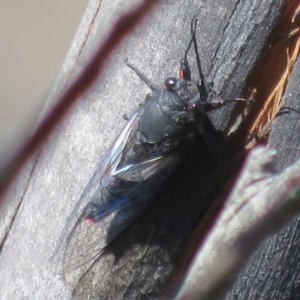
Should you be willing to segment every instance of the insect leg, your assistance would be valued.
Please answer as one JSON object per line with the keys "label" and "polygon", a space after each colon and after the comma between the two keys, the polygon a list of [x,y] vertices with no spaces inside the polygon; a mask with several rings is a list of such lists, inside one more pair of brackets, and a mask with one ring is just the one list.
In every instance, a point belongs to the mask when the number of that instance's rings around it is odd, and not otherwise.
{"label": "insect leg", "polygon": [[238,98],[229,99],[225,99],[220,98],[216,99],[212,99],[210,100],[205,103],[200,103],[198,104],[205,107],[205,111],[210,111],[221,107],[224,106],[229,103],[236,102],[240,102],[248,104],[254,100],[250,99]]}
{"label": "insect leg", "polygon": [[187,55],[189,51],[193,41],[193,39],[192,37],[189,41],[188,45],[185,51],[182,60],[181,58],[181,62],[179,74],[179,78],[183,80],[191,81],[191,72],[189,64],[187,59]]}
{"label": "insect leg", "polygon": [[197,66],[199,74],[200,80],[200,85],[198,82],[197,86],[200,94],[200,100],[203,101],[207,101],[208,95],[207,89],[206,86],[206,82],[205,77],[202,70],[200,58],[198,50],[196,35],[197,25],[198,18],[195,16],[194,16],[191,22],[191,39],[193,43],[194,47],[194,51],[196,56]]}
{"label": "insect leg", "polygon": [[279,111],[276,115],[275,118],[281,115],[287,114],[291,112],[294,112],[300,114],[300,111],[294,108],[286,106],[282,106]]}
{"label": "insect leg", "polygon": [[196,33],[197,27],[197,22],[198,20],[196,16],[194,16],[191,22],[191,37],[185,51],[182,59],[181,62],[179,77],[182,79],[190,81],[191,79],[191,72],[187,57],[188,52],[189,52],[192,45],[193,44],[195,53],[200,80],[200,84],[198,83],[197,82],[197,86],[200,96],[200,100],[206,102],[208,97],[208,94],[206,86],[206,80],[202,70],[200,58],[197,45]]}
{"label": "insect leg", "polygon": [[147,78],[144,74],[131,64],[129,63],[127,59],[125,61],[126,65],[134,71],[140,78],[152,91],[156,91],[160,89],[159,88]]}

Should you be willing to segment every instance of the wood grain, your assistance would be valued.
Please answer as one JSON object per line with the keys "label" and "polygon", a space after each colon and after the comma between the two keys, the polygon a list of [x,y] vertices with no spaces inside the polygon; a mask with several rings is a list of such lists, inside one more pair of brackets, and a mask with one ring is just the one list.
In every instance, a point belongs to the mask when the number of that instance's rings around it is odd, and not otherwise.
{"label": "wood grain", "polygon": [[[2,236],[8,231],[3,243],[0,260],[1,295],[8,299],[70,299],[71,293],[59,274],[54,274],[51,260],[58,238],[67,219],[100,161],[125,122],[121,117],[125,114],[130,115],[144,99],[148,90],[123,62],[126,58],[157,84],[163,86],[165,77],[177,75],[178,63],[189,38],[190,19],[196,14],[199,19],[199,48],[204,70],[214,87],[222,96],[232,98],[240,95],[247,77],[259,56],[269,34],[274,26],[283,1],[268,0],[264,1],[187,1],[165,1],[141,23],[107,61],[105,72],[78,101],[72,112],[56,129],[27,167],[28,177],[23,170],[9,194],[10,204],[1,213],[6,216],[3,223]],[[201,145],[168,181],[148,209],[109,249],[107,253],[80,281],[73,292],[76,299],[157,299],[162,293],[199,219],[203,215],[216,193],[209,187],[219,165],[214,154]],[[122,0],[113,1],[91,1],[48,101],[48,109],[73,79],[86,65],[99,42],[103,40],[122,12],[133,7],[135,3]],[[239,280],[227,299],[255,299],[247,296],[257,294],[258,288],[251,284],[248,292],[245,286],[250,284]],[[232,111],[229,106],[211,115],[217,128],[224,129]],[[279,137],[290,137],[286,133],[297,132],[295,128],[285,127],[278,122],[293,118],[297,119],[297,115],[289,114],[279,118],[274,126],[274,132],[287,128]],[[298,150],[296,142],[284,142],[285,146]],[[275,143],[274,147],[284,154],[288,152]],[[264,274],[271,273],[264,262]],[[296,82],[292,94],[296,98]],[[262,278],[262,282],[269,279],[269,275]]]}

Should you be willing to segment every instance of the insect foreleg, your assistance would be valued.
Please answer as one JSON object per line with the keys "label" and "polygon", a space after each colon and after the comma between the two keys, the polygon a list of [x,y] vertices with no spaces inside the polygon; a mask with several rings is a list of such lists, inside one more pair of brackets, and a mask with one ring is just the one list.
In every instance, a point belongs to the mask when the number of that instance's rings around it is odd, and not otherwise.
{"label": "insect foreleg", "polygon": [[126,65],[132,69],[140,78],[152,91],[158,91],[159,89],[156,85],[149,80],[144,74],[131,64],[129,63],[127,59],[125,61]]}

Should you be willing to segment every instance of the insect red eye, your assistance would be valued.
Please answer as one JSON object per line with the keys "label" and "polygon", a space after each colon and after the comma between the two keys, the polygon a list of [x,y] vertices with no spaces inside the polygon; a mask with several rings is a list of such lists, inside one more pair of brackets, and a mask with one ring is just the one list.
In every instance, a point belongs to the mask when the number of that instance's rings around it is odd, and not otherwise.
{"label": "insect red eye", "polygon": [[170,77],[165,80],[165,85],[168,90],[173,90],[176,84],[176,78],[172,77]]}

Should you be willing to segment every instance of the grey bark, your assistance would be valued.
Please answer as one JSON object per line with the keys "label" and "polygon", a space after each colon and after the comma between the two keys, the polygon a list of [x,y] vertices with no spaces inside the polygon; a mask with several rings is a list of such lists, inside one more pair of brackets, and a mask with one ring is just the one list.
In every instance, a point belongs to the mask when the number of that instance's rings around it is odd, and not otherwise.
{"label": "grey bark", "polygon": [[[179,1],[164,1],[128,38],[107,61],[107,70],[84,95],[68,117],[58,126],[39,152],[27,165],[10,191],[7,197],[9,201],[2,211],[1,233],[4,240],[0,258],[0,271],[1,293],[3,299],[68,299],[71,293],[59,274],[55,274],[51,260],[63,226],[105,152],[125,123],[121,116],[125,114],[130,115],[144,99],[148,90],[123,62],[126,58],[156,83],[162,86],[165,78],[178,73],[178,62],[189,38],[190,19],[196,14],[199,18],[199,33],[198,40],[204,71],[208,75],[208,80],[214,82],[215,89],[225,97],[233,97],[240,94],[245,79],[251,70],[277,17],[282,1]],[[112,245],[104,259],[95,265],[77,285],[74,295],[80,299],[156,299],[160,296],[175,265],[198,220],[209,204],[212,191],[206,189],[214,173],[215,161],[206,148],[192,155],[190,160],[171,178],[146,212]],[[130,1],[95,1],[91,0],[66,60],[48,101],[48,109],[59,95],[82,69],[98,44],[108,33],[112,25],[122,12],[135,4]],[[228,107],[212,116],[219,128],[224,128],[231,111]]]}
{"label": "grey bark", "polygon": [[[300,257],[299,248],[299,217],[295,217],[291,222],[278,232],[266,240],[252,256],[249,260],[243,271],[238,275],[238,279],[231,291],[227,295],[226,299],[287,299],[291,300],[300,298],[299,271],[299,261]],[[299,135],[300,125],[298,113],[291,112],[277,117],[272,128],[269,144],[272,148],[276,149],[278,153],[277,164],[277,169],[282,170],[299,160],[299,148],[300,150]],[[299,101],[299,93],[300,63],[298,59],[296,64],[285,93],[283,105],[294,109],[299,110],[300,106]]]}

